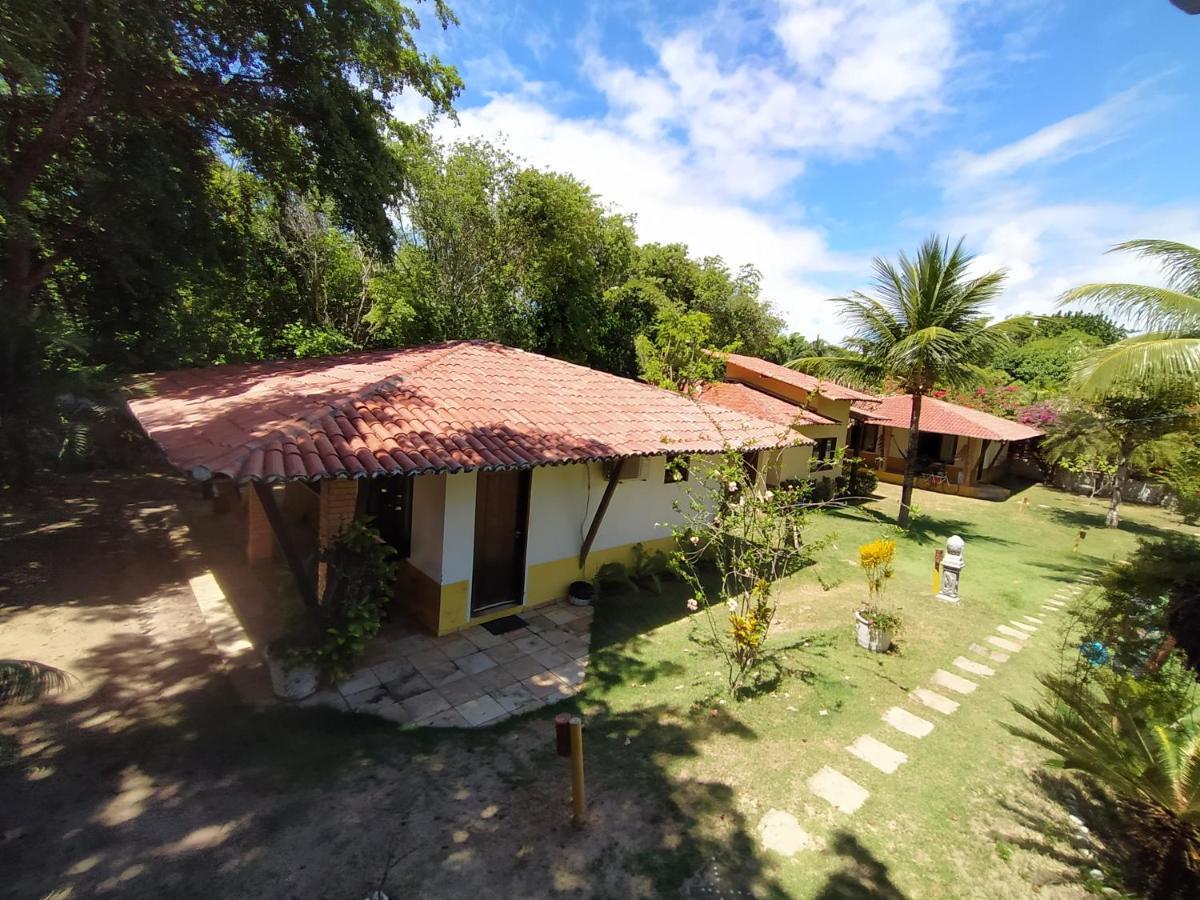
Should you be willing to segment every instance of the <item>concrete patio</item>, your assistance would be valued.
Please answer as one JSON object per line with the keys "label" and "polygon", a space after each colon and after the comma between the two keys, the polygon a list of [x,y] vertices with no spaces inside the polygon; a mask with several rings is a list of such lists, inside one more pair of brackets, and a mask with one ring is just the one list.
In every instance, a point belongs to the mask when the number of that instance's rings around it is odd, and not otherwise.
{"label": "concrete patio", "polygon": [[528,626],[495,636],[480,625],[441,638],[429,635],[414,623],[391,623],[378,636],[361,667],[335,689],[324,690],[302,702],[381,716],[393,721],[433,727],[477,727],[495,724],[514,715],[573,696],[582,685],[588,662],[592,609],[559,602],[520,615]]}

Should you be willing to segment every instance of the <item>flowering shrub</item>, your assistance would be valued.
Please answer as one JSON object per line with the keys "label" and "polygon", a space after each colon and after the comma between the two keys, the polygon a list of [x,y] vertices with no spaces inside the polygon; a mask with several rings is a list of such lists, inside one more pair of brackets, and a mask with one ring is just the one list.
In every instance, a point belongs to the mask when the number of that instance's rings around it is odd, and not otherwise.
{"label": "flowering shrub", "polygon": [[859,547],[859,561],[867,579],[870,602],[875,606],[881,601],[886,583],[894,574],[893,565],[895,550],[895,541],[881,538]]}
{"label": "flowering shrub", "polygon": [[803,534],[806,488],[761,489],[738,452],[730,451],[709,463],[709,470],[700,478],[692,477],[686,498],[676,503],[682,523],[675,527],[676,549],[671,559],[672,570],[692,588],[693,596],[686,602],[689,612],[703,612],[709,633],[704,642],[727,663],[727,688],[735,695],[748,675],[764,658],[764,651],[777,606],[775,582],[810,563],[817,545],[804,543]]}
{"label": "flowering shrub", "polygon": [[1017,413],[1017,419],[1020,423],[1040,428],[1052,425],[1057,422],[1060,416],[1059,410],[1051,404],[1045,401],[1040,401],[1021,408]]}

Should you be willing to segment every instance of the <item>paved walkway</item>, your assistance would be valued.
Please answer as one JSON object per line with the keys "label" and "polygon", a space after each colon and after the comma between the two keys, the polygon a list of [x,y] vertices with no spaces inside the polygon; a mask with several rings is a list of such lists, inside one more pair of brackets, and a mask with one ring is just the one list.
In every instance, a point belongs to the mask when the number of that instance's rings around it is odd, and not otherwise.
{"label": "paved walkway", "polygon": [[[1089,586],[1094,579],[1088,578],[1083,586],[1061,589],[1043,603],[1040,616],[1028,615],[999,624],[981,643],[971,643],[969,649],[980,661],[964,655],[956,657],[946,668],[939,668],[929,678],[929,687],[917,687],[908,696],[921,715],[898,705],[887,710],[880,717],[889,729],[878,735],[862,734],[844,749],[847,754],[888,775],[895,773],[909,760],[909,754],[888,742],[897,743],[892,735],[921,739],[934,731],[938,723],[958,710],[961,703],[970,703],[970,697],[982,682],[999,674],[994,665],[1003,663],[1022,650],[1046,621],[1045,617],[1065,610],[1069,602]],[[870,792],[833,765],[825,765],[806,781],[809,791],[842,814],[852,815],[868,801]],[[788,856],[816,845],[805,835],[805,839],[791,842],[778,840],[776,849]],[[770,829],[778,830],[783,812],[773,809]]]}

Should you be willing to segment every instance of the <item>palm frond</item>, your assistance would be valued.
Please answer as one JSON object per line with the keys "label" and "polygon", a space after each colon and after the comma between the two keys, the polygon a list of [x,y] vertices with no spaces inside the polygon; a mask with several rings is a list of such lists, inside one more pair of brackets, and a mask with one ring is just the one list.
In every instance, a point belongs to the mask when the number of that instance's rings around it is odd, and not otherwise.
{"label": "palm frond", "polygon": [[1060,307],[1078,302],[1127,320],[1142,330],[1175,333],[1177,337],[1200,333],[1200,297],[1169,288],[1126,283],[1094,283],[1082,285],[1064,293],[1057,301]]}
{"label": "palm frond", "polygon": [[1104,348],[1081,362],[1075,374],[1075,389],[1084,397],[1099,396],[1109,391],[1117,384],[1135,377],[1167,377],[1180,376],[1194,378],[1200,377],[1200,336],[1183,338],[1160,332],[1135,336]]}
{"label": "palm frond", "polygon": [[1159,263],[1166,274],[1168,286],[1189,294],[1200,294],[1200,249],[1180,242],[1157,239],[1136,239],[1115,245],[1109,252],[1127,251],[1132,252],[1141,257],[1152,259]]}
{"label": "palm frond", "polygon": [[31,702],[48,694],[60,693],[68,688],[74,679],[63,670],[31,660],[0,659],[0,706],[12,703],[22,703]]}

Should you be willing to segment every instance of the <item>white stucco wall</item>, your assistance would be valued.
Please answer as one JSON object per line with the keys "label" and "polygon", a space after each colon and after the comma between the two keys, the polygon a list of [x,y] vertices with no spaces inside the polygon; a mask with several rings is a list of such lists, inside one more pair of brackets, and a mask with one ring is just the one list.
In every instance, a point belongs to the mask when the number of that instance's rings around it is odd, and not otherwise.
{"label": "white stucco wall", "polygon": [[473,565],[474,531],[476,492],[476,472],[446,475],[446,488],[442,582],[447,584],[471,579]]}
{"label": "white stucco wall", "polygon": [[[530,504],[528,563],[534,565],[576,556],[604,492],[607,480],[600,464],[574,464],[563,466],[537,468],[533,471]],[[624,480],[618,484],[593,545],[595,551],[671,536],[669,528],[655,525],[675,520],[674,501],[685,497],[686,483],[664,484],[666,457],[655,457],[642,460],[643,480]]]}

